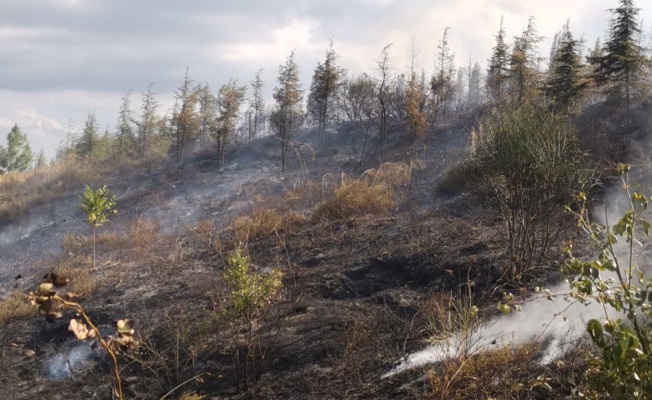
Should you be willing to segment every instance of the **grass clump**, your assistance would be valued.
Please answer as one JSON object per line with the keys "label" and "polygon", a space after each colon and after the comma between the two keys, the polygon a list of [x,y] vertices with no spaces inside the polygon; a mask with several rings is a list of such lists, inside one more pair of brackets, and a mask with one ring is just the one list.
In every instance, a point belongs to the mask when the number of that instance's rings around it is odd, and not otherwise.
{"label": "grass clump", "polygon": [[324,202],[316,208],[313,214],[313,218],[324,221],[344,220],[367,215],[378,215],[387,214],[395,204],[392,195],[393,191],[389,186],[383,183],[377,183],[364,179],[357,179],[349,180],[343,179],[340,185],[334,189],[332,197]]}
{"label": "grass clump", "polygon": [[0,325],[4,325],[10,322],[11,320],[27,318],[36,314],[34,309],[26,302],[24,296],[18,293],[13,293],[4,298],[0,299]]}
{"label": "grass clump", "polygon": [[435,399],[486,399],[490,398],[511,399],[550,398],[550,389],[538,366],[538,359],[540,355],[540,345],[534,344],[524,344],[526,345],[510,346],[495,350],[481,352],[468,357],[446,360],[439,366],[428,372],[427,377],[430,391],[426,398]]}
{"label": "grass clump", "polygon": [[273,209],[268,208],[259,204],[250,212],[235,217],[231,225],[236,242],[244,243],[249,240],[253,240],[262,236],[272,234],[283,222],[283,217],[280,213]]}
{"label": "grass clump", "polygon": [[88,297],[95,291],[98,285],[97,279],[93,277],[86,267],[75,266],[69,263],[64,263],[55,268],[55,273],[60,276],[68,277],[70,281],[67,285],[69,291],[83,297]]}
{"label": "grass clump", "polygon": [[128,241],[133,246],[139,248],[152,246],[155,242],[160,231],[160,224],[149,219],[139,217],[136,221],[127,226],[128,237],[129,237]]}
{"label": "grass clump", "polygon": [[242,213],[234,218],[231,224],[231,227],[235,243],[244,243],[261,238],[267,235],[276,235],[281,231],[289,229],[304,220],[304,217],[283,204],[278,204],[278,208],[268,202],[264,203],[259,197],[249,210]]}

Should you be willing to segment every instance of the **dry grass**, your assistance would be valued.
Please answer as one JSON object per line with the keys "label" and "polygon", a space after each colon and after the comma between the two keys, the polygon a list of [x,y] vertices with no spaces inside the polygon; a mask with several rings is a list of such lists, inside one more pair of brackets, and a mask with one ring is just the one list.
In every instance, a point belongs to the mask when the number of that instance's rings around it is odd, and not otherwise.
{"label": "dry grass", "polygon": [[[97,250],[100,251],[103,249],[110,250],[116,250],[131,246],[129,242],[129,238],[114,231],[98,231],[96,235],[96,242]],[[81,252],[83,250],[92,251],[93,241],[92,235],[88,237],[83,235],[72,233],[66,233],[62,241],[62,247],[66,252],[73,253]]]}
{"label": "dry grass", "polygon": [[136,221],[128,225],[127,230],[129,237],[129,241],[134,247],[150,246],[154,243],[160,231],[160,226],[157,222],[147,219],[139,217]]}
{"label": "dry grass", "polygon": [[89,263],[86,258],[76,258],[68,262],[64,262],[55,269],[55,273],[61,276],[68,277],[70,280],[66,287],[71,292],[81,296],[87,297],[93,294],[98,285],[97,278],[93,277],[84,264]]}
{"label": "dry grass", "polygon": [[394,189],[405,186],[410,183],[412,176],[412,172],[416,165],[410,164],[410,165],[403,163],[388,162],[382,164],[377,168],[366,171],[362,176],[369,178],[374,183],[382,183]]}
{"label": "dry grass", "polygon": [[406,187],[410,183],[414,166],[402,163],[384,163],[376,169],[365,171],[360,178],[354,179],[342,175],[340,182],[332,191],[330,197],[326,193],[326,178],[322,185],[322,198],[327,199],[315,208],[313,215],[315,219],[324,221],[343,220],[370,215],[381,215],[389,213],[401,196],[401,189]]}
{"label": "dry grass", "polygon": [[64,236],[62,242],[62,247],[65,252],[69,253],[73,253],[79,251],[87,240],[86,238],[80,235],[73,233],[68,232]]}
{"label": "dry grass", "polygon": [[34,208],[50,203],[59,196],[71,189],[80,187],[84,184],[96,181],[100,175],[99,167],[74,159],[70,159],[55,165],[27,172],[11,172],[0,176],[0,222],[11,223],[17,221]]}
{"label": "dry grass", "polygon": [[302,180],[293,184],[292,188],[286,191],[282,200],[282,204],[289,208],[290,210],[299,211],[299,212],[311,209],[316,205],[323,201],[326,196],[326,188],[323,182],[317,182],[310,180]]}
{"label": "dry grass", "polygon": [[30,305],[22,294],[16,292],[4,298],[0,299],[0,325],[6,325],[10,320],[26,318],[36,314],[36,309]]}
{"label": "dry grass", "polygon": [[329,221],[355,218],[364,216],[369,214],[374,215],[378,215],[387,214],[395,204],[392,195],[392,190],[388,185],[381,183],[373,183],[363,179],[355,179],[351,180],[343,179],[341,184],[333,190],[333,196],[324,202],[315,209],[313,216],[316,220]]}
{"label": "dry grass", "polygon": [[490,398],[511,399],[537,398],[536,390],[539,396],[546,393],[546,389],[540,388],[542,382],[538,377],[538,361],[540,354],[540,345],[534,344],[526,344],[517,346],[506,347],[501,349],[481,352],[472,356],[444,361],[440,366],[430,371],[427,376],[430,392],[427,397],[431,399],[486,399]]}
{"label": "dry grass", "polygon": [[206,396],[204,395],[199,395],[195,392],[187,392],[189,393],[184,393],[180,398],[180,400],[202,400],[206,398]]}
{"label": "dry grass", "polygon": [[266,235],[274,235],[281,231],[286,230],[305,220],[302,215],[290,210],[284,212],[272,207],[268,206],[269,202],[264,202],[258,198],[249,211],[244,212],[234,218],[231,224],[231,228],[233,233],[233,238],[236,243],[243,243],[260,238]]}
{"label": "dry grass", "polygon": [[122,171],[133,170],[146,163],[125,158],[114,159],[110,162],[70,157],[53,165],[26,172],[10,172],[6,174],[0,175],[0,224],[10,224],[18,221],[32,210],[37,207],[55,203],[55,200],[73,190],[81,189],[84,184],[92,184],[108,176],[118,174]]}

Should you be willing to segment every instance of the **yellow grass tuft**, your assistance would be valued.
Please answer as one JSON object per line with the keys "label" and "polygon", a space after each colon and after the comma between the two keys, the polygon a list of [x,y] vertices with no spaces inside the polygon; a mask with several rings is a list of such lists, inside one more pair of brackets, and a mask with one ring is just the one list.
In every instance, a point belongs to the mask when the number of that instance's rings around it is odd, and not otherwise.
{"label": "yellow grass tuft", "polygon": [[[88,269],[84,264],[87,264],[87,259],[84,258],[81,266],[75,265],[72,263],[63,263],[55,269],[55,273],[61,276],[67,277],[70,280],[66,287],[69,291],[78,295],[86,297],[91,296],[97,287],[98,283],[96,278],[92,276]],[[76,262],[81,260],[72,260]]]}
{"label": "yellow grass tuft", "polygon": [[30,305],[22,294],[15,292],[4,298],[0,299],[0,325],[6,324],[12,320],[25,318],[36,314],[36,309]]}
{"label": "yellow grass tuft", "polygon": [[342,183],[334,189],[332,197],[324,202],[316,208],[312,217],[318,220],[328,221],[353,218],[368,215],[380,215],[388,213],[394,205],[393,195],[393,191],[387,184],[381,183],[374,183],[364,179],[355,179],[351,180],[343,179]]}

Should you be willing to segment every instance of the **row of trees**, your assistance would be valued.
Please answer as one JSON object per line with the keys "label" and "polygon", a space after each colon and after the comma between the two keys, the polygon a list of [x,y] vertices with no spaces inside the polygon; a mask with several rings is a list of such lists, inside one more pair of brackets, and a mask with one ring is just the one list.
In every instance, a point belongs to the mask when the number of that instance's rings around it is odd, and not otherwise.
{"label": "row of trees", "polygon": [[599,39],[588,55],[584,56],[583,41],[574,38],[568,22],[554,38],[547,71],[539,68],[542,59],[536,50],[542,38],[537,32],[535,20],[531,18],[526,29],[511,46],[507,43],[502,20],[489,63],[486,79],[487,92],[493,101],[502,101],[507,98],[522,99],[542,94],[556,111],[573,112],[591,102],[605,100],[611,105],[631,110],[633,105],[643,100],[650,93],[650,59],[642,45],[643,35],[638,17],[640,9],[636,7],[633,0],[619,0],[619,7],[612,10],[608,39],[602,46]]}
{"label": "row of trees", "polygon": [[259,70],[250,85],[250,95],[247,99],[247,87],[232,79],[215,92],[207,85],[196,85],[187,72],[184,81],[175,93],[175,106],[162,117],[157,114],[159,106],[151,85],[143,96],[139,114],[131,109],[131,92],[127,93],[121,105],[114,134],[101,134],[94,114],[90,113],[80,133],[66,142],[59,153],[103,157],[115,154],[141,157],[155,150],[169,147],[177,160],[182,160],[189,144],[199,139],[204,145],[213,142],[219,166],[223,166],[229,149],[235,140],[251,140],[270,130],[280,139],[281,163],[284,171],[288,152],[297,131],[308,121],[316,127],[320,146],[327,146],[328,123],[343,122],[342,128],[348,128],[355,149],[363,160],[371,143],[381,152],[390,139],[416,140],[423,137],[438,125],[456,119],[465,112],[489,101],[498,103],[513,99],[520,101],[542,96],[555,111],[571,113],[592,102],[606,100],[613,105],[630,109],[649,93],[650,63],[642,44],[640,23],[637,18],[639,11],[632,0],[619,0],[619,7],[612,11],[608,40],[602,45],[598,42],[588,54],[584,54],[583,41],[574,38],[568,22],[554,38],[547,69],[541,68],[543,59],[537,51],[543,38],[538,34],[535,19],[531,18],[522,34],[509,43],[502,19],[485,75],[477,61],[470,58],[463,67],[457,68],[449,43],[450,28],[446,28],[437,46],[434,72],[429,75],[416,64],[416,51],[413,47],[409,71],[400,74],[392,67],[391,44],[382,48],[371,73],[351,76],[341,67],[332,40],[327,47],[324,59],[316,66],[306,97],[300,81],[299,67],[292,52],[279,68],[277,83],[273,90],[273,106],[266,106],[263,95],[265,83]]}

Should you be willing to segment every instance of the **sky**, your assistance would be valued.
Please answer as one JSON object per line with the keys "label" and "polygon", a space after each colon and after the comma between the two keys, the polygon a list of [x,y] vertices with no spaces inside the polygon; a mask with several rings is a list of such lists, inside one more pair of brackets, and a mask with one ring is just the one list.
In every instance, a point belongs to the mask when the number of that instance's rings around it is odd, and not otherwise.
{"label": "sky", "polygon": [[[139,108],[141,95],[151,83],[162,106],[161,115],[172,105],[173,91],[181,85],[187,67],[191,78],[216,90],[231,79],[237,79],[240,84],[248,85],[258,70],[262,69],[268,97],[276,83],[278,67],[294,49],[304,85],[307,90],[315,65],[322,59],[329,40],[333,39],[340,64],[352,74],[372,73],[383,46],[390,44],[390,64],[396,73],[408,70],[412,45],[418,54],[417,64],[429,74],[433,71],[437,45],[446,27],[450,27],[450,45],[459,67],[478,60],[485,69],[502,15],[509,39],[523,32],[530,16],[534,16],[540,34],[547,38],[541,45],[541,54],[547,57],[552,39],[568,19],[575,37],[584,36],[590,48],[598,37],[605,37],[610,14],[607,10],[618,5],[616,0],[269,0],[22,0],[0,2],[0,145],[13,125],[17,123],[28,136],[35,153],[42,149],[51,158],[70,127],[74,131],[81,128],[89,112],[94,112],[103,128],[113,129],[122,98],[132,89],[132,108]],[[641,11],[645,33],[652,33],[652,5]],[[639,7],[647,6],[639,0]]]}

